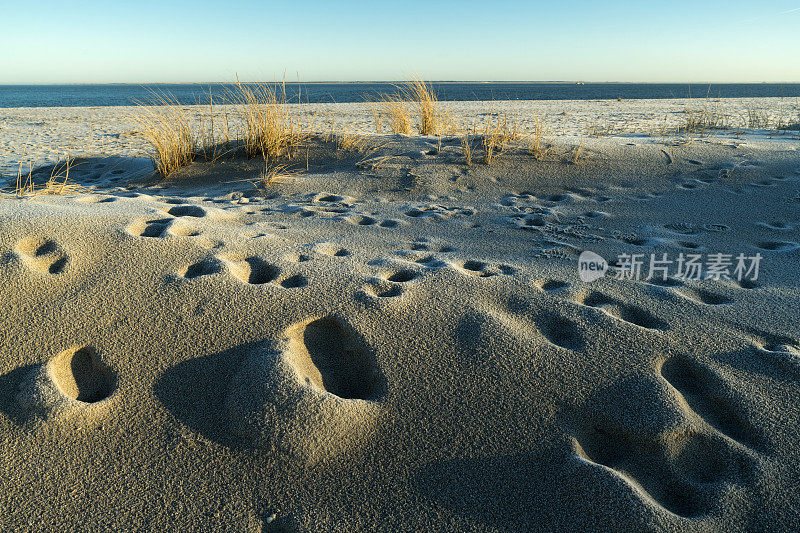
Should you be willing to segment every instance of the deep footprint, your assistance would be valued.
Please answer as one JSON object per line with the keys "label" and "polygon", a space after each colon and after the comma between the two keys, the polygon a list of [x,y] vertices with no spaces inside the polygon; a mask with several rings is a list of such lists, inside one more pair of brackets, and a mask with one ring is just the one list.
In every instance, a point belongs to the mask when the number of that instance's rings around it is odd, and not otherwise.
{"label": "deep footprint", "polygon": [[297,341],[292,356],[295,367],[310,382],[329,393],[345,399],[375,400],[381,397],[385,391],[385,385],[371,350],[364,340],[344,321],[336,317],[325,317],[291,329],[289,335]]}
{"label": "deep footprint", "polygon": [[86,403],[94,403],[109,397],[114,390],[115,382],[114,372],[102,363],[97,353],[92,347],[85,346],[80,348],[66,350],[55,357],[50,363],[53,379],[60,391],[71,399]]}
{"label": "deep footprint", "polygon": [[711,370],[684,357],[675,357],[664,362],[661,369],[661,376],[683,396],[690,407],[719,432],[752,449],[764,450],[764,440],[760,431],[742,414],[742,410],[737,408],[730,395],[730,388],[724,379]]}

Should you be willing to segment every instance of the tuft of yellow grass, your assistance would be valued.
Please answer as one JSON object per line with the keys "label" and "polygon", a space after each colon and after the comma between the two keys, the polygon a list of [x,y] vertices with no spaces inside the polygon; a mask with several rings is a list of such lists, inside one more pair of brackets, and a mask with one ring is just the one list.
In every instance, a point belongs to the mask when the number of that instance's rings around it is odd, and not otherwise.
{"label": "tuft of yellow grass", "polygon": [[365,153],[370,147],[369,139],[365,136],[347,130],[343,130],[329,136],[329,140],[331,137],[336,143],[337,150],[340,152]]}
{"label": "tuft of yellow grass", "polygon": [[197,141],[187,113],[174,97],[167,93],[160,93],[152,92],[148,102],[136,102],[140,111],[133,117],[139,124],[143,136],[153,149],[151,157],[158,173],[167,178],[182,167],[191,163],[197,155]]}
{"label": "tuft of yellow grass", "polygon": [[47,181],[39,187],[32,176],[36,160],[27,162],[28,172],[23,175],[22,171],[23,163],[20,162],[18,169],[15,188],[10,193],[18,198],[41,196],[51,196],[89,193],[92,191],[78,184],[69,181],[70,170],[75,166],[73,159],[67,155],[65,160],[54,163]]}
{"label": "tuft of yellow grass", "polygon": [[[441,111],[434,89],[417,75],[402,85],[396,86],[395,94],[379,96],[382,117],[387,119],[389,130],[396,134],[409,134],[411,129],[411,121],[408,108],[415,108],[417,120],[415,125],[419,135],[438,135],[446,131],[453,131],[455,127],[453,122],[448,113]],[[381,130],[382,121],[375,117],[376,129]]]}
{"label": "tuft of yellow grass", "polygon": [[484,131],[482,139],[482,143],[484,148],[484,161],[487,165],[491,165],[494,161],[495,155],[495,151],[497,150],[501,151],[503,147],[501,134],[499,132],[499,124],[491,127],[489,122],[487,122],[484,127]]}
{"label": "tuft of yellow grass", "polygon": [[540,118],[538,114],[534,114],[533,121],[533,130],[528,138],[528,152],[537,160],[543,158],[550,148],[545,139],[547,132],[546,120],[544,116]]}
{"label": "tuft of yellow grass", "polygon": [[465,158],[465,162],[467,166],[472,166],[473,160],[473,149],[470,134],[468,129],[461,138],[461,143],[463,151]]}
{"label": "tuft of yellow grass", "polygon": [[583,152],[583,143],[581,140],[578,145],[573,148],[571,156],[571,164],[578,164],[581,156]]}
{"label": "tuft of yellow grass", "polygon": [[421,135],[435,135],[439,133],[442,123],[442,116],[440,113],[438,103],[434,89],[418,76],[414,76],[401,90],[406,99],[414,104],[416,108],[418,120],[417,125],[418,130]]}
{"label": "tuft of yellow grass", "polygon": [[237,80],[237,85],[228,93],[230,102],[239,107],[243,133],[242,141],[246,154],[250,157],[261,157],[270,165],[279,165],[283,161],[291,158],[307,138],[290,114],[284,85],[261,83],[250,85],[244,85]]}
{"label": "tuft of yellow grass", "polygon": [[380,105],[382,110],[382,114],[386,121],[390,131],[394,134],[409,134],[411,130],[411,121],[408,110],[407,102],[400,95],[382,95],[380,98]]}
{"label": "tuft of yellow grass", "polygon": [[198,158],[212,162],[222,156],[243,150],[248,157],[261,157],[268,166],[279,166],[293,157],[308,137],[296,119],[291,115],[286,96],[285,84],[243,84],[237,79],[237,83],[226,90],[222,99],[223,104],[233,104],[238,112],[237,139],[233,141],[233,130],[227,110],[221,117],[221,126],[217,126],[213,95],[209,95],[210,102],[208,115],[201,114],[194,120],[175,98],[168,94],[152,92],[149,102],[137,102],[139,107],[134,119],[139,123],[143,136],[153,149],[151,156],[157,171],[163,178],[168,178],[182,167],[191,163]]}
{"label": "tuft of yellow grass", "polygon": [[263,191],[272,184],[282,179],[288,179],[297,175],[297,172],[291,169],[291,165],[287,164],[272,164],[265,160],[265,167],[261,172],[258,181],[254,184],[258,189]]}
{"label": "tuft of yellow grass", "polygon": [[516,120],[509,122],[508,116],[504,114],[502,118],[495,121],[491,120],[485,121],[482,141],[485,153],[483,161],[487,164],[492,164],[496,154],[500,154],[504,152],[507,144],[511,142],[518,141],[520,137]]}

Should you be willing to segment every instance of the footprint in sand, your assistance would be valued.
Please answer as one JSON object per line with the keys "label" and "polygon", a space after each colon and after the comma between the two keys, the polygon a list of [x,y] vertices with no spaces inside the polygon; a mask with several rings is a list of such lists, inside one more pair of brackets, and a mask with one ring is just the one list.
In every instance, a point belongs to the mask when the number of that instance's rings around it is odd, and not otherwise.
{"label": "footprint in sand", "polygon": [[411,251],[424,251],[446,253],[454,252],[456,249],[448,245],[438,245],[425,238],[420,238],[404,245],[404,249]]}
{"label": "footprint in sand", "polygon": [[233,431],[256,447],[264,447],[299,458],[310,463],[354,449],[370,438],[381,409],[380,402],[386,394],[386,383],[377,363],[374,352],[364,339],[348,322],[337,316],[329,316],[296,324],[287,329],[284,339],[267,343],[252,352],[230,384],[230,393],[226,404]]}
{"label": "footprint in sand", "polygon": [[393,253],[404,260],[419,265],[428,269],[438,269],[448,266],[447,263],[439,259],[433,254],[424,251],[410,250],[400,250]]}
{"label": "footprint in sand", "polygon": [[199,206],[193,205],[177,205],[171,208],[166,212],[169,214],[176,217],[191,217],[200,218],[205,217],[207,213],[205,209]]}
{"label": "footprint in sand", "polygon": [[567,318],[551,313],[547,312],[541,314],[535,318],[534,323],[538,330],[547,341],[556,346],[569,350],[577,351],[582,349],[585,344],[585,339],[583,334],[576,324]]}
{"label": "footprint in sand", "polygon": [[678,294],[691,301],[705,305],[714,306],[732,304],[734,300],[722,294],[701,288],[697,289],[687,287],[681,290],[675,292]]}
{"label": "footprint in sand", "polygon": [[[713,416],[704,408],[701,413],[694,409],[699,406],[695,396],[686,397],[667,380],[631,378],[597,393],[578,414],[571,430],[573,451],[580,464],[585,465],[589,476],[601,478],[593,483],[609,483],[608,496],[627,501],[631,494],[646,505],[661,508],[680,517],[698,517],[711,513],[734,486],[748,483],[759,467],[756,453],[721,432],[702,417]],[[685,385],[684,370],[671,363],[666,372],[670,378]],[[717,403],[712,406],[712,411],[720,408],[726,409],[725,405]]]}
{"label": "footprint in sand", "polygon": [[545,279],[534,282],[534,285],[543,291],[547,293],[555,293],[563,291],[568,288],[570,284],[566,282],[558,280],[553,280]]}
{"label": "footprint in sand", "polygon": [[689,407],[707,423],[720,433],[748,448],[763,451],[770,447],[762,431],[755,427],[745,415],[746,411],[741,405],[737,405],[736,394],[733,390],[729,381],[716,372],[684,356],[676,356],[664,362],[660,370],[661,376],[682,395]]}
{"label": "footprint in sand", "polygon": [[400,269],[395,271],[384,276],[383,280],[384,279],[387,281],[397,283],[406,283],[411,281],[419,277],[419,273],[415,271],[408,269]]}
{"label": "footprint in sand", "polygon": [[45,364],[35,367],[25,379],[18,386],[17,402],[23,410],[35,412],[45,418],[50,418],[67,410],[84,407],[103,401],[110,397],[116,389],[117,379],[115,372],[103,362],[97,350],[90,346],[81,346],[68,349],[58,354]]}
{"label": "footprint in sand", "polygon": [[704,247],[698,243],[691,241],[675,241],[673,245],[689,250],[698,250]]}
{"label": "footprint in sand", "polygon": [[764,221],[755,223],[759,226],[775,231],[784,231],[792,229],[792,225],[788,223],[781,221],[775,221],[765,222]]}
{"label": "footprint in sand", "polygon": [[369,216],[359,214],[346,217],[344,220],[351,224],[359,226],[372,226],[377,224],[378,222],[377,220]]}
{"label": "footprint in sand", "polygon": [[327,193],[319,193],[312,196],[312,202],[332,203],[351,204],[356,203],[356,199],[352,197]]}
{"label": "footprint in sand", "polygon": [[351,255],[350,251],[344,248],[342,248],[330,243],[319,243],[313,247],[314,251],[324,255],[335,257],[345,257]]}
{"label": "footprint in sand", "polygon": [[300,274],[295,274],[283,278],[278,281],[278,284],[282,287],[287,289],[300,288],[304,287],[308,285],[308,279],[304,275]]}
{"label": "footprint in sand", "polygon": [[693,225],[688,223],[670,223],[662,226],[669,231],[682,235],[696,235],[701,233],[700,229]]}
{"label": "footprint in sand", "polygon": [[178,276],[181,278],[190,280],[218,273],[222,271],[222,266],[218,260],[212,256],[186,266],[178,272]]}
{"label": "footprint in sand", "polygon": [[296,262],[306,262],[312,259],[308,255],[300,253],[291,253],[284,257],[285,261]]}
{"label": "footprint in sand", "polygon": [[403,285],[407,284],[412,281],[420,277],[421,272],[405,268],[401,268],[386,273],[380,277],[373,278],[366,283],[360,294],[369,298],[393,298],[402,295],[404,291]]}
{"label": "footprint in sand", "polygon": [[378,226],[385,228],[396,228],[400,226],[402,224],[398,221],[393,219],[386,219],[379,222]]}
{"label": "footprint in sand", "polygon": [[169,218],[164,219],[136,220],[130,223],[126,229],[128,233],[134,236],[156,238],[164,238],[166,231],[173,219]]}
{"label": "footprint in sand", "polygon": [[47,238],[29,237],[19,241],[14,247],[14,251],[27,267],[36,272],[47,274],[56,275],[62,273],[67,265],[68,257],[56,242]]}
{"label": "footprint in sand", "polygon": [[476,260],[468,260],[463,262],[454,264],[454,266],[461,271],[472,276],[487,278],[498,275],[514,275],[518,270],[517,268],[512,266],[503,264],[491,265],[491,264]]}
{"label": "footprint in sand", "polygon": [[611,297],[596,291],[592,291],[578,296],[576,300],[580,304],[598,309],[607,315],[615,319],[623,321],[645,329],[662,330],[668,329],[668,324],[645,310],[622,302]]}
{"label": "footprint in sand", "polygon": [[401,284],[391,283],[379,278],[371,280],[362,288],[361,294],[371,298],[394,298],[403,294],[404,290]]}
{"label": "footprint in sand", "polygon": [[245,283],[252,285],[259,285],[268,283],[274,280],[282,273],[278,267],[267,262],[261,258],[256,256],[245,256],[237,254],[227,254],[219,257],[227,264],[229,270],[236,278]]}

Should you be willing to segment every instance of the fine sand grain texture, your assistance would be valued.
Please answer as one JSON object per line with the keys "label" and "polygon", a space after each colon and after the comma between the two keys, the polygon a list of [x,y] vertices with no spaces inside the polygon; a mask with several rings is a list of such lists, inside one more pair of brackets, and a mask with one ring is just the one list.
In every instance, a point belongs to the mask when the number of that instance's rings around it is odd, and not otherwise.
{"label": "fine sand grain texture", "polygon": [[[800,519],[800,140],[758,132],[695,137],[688,141],[632,134],[591,137],[565,127],[549,137],[547,153],[531,156],[524,142],[511,143],[486,166],[476,138],[474,164],[465,165],[461,136],[370,135],[368,153],[346,152],[315,136],[298,172],[261,190],[252,187],[261,169],[257,160],[231,159],[188,165],[167,181],[154,179],[150,162],[134,143],[80,155],[70,176],[88,191],[70,196],[0,197],[0,486],[1,530],[459,531],[586,530],[708,531],[794,530]],[[758,280],[616,279],[612,273],[589,284],[578,277],[578,255],[588,249],[614,263],[619,254],[729,254],[762,255]],[[33,123],[99,117],[96,131],[128,127],[103,121],[120,110],[0,110]],[[76,132],[18,127],[4,143],[18,151],[27,138],[57,146]],[[342,123],[355,130],[371,121],[368,106],[342,106]],[[662,108],[630,103],[645,120],[663,120]],[[476,106],[454,104],[453,119],[468,124]],[[533,116],[533,103],[495,102]],[[606,104],[586,101],[576,108],[601,113]],[[3,154],[4,171],[20,160],[17,152]],[[568,101],[536,105],[567,109]]]}

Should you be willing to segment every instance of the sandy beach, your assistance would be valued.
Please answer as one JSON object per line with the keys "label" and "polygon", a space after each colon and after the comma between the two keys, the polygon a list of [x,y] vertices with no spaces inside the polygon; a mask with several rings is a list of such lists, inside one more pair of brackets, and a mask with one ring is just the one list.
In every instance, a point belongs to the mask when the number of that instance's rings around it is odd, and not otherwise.
{"label": "sandy beach", "polygon": [[[316,135],[292,176],[257,189],[259,167],[246,159],[193,163],[166,180],[156,179],[131,108],[0,108],[0,187],[13,187],[18,171],[75,157],[69,180],[82,190],[61,196],[0,196],[0,487],[3,530],[455,531],[774,531],[795,529],[800,520],[800,142],[797,131],[747,128],[748,110],[770,117],[798,117],[796,98],[704,100],[442,102],[458,129],[509,116],[524,134],[546,116],[548,151],[533,158],[522,141],[509,143],[492,163],[466,164],[460,137],[377,134],[369,104],[311,104],[292,108]],[[686,110],[710,105],[732,120],[729,127],[694,135],[660,134],[685,120]],[[340,151],[323,137],[329,131],[362,134],[366,150]]]}

